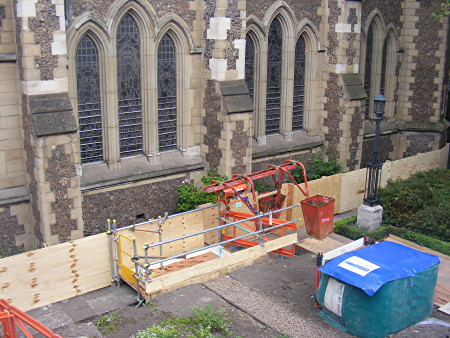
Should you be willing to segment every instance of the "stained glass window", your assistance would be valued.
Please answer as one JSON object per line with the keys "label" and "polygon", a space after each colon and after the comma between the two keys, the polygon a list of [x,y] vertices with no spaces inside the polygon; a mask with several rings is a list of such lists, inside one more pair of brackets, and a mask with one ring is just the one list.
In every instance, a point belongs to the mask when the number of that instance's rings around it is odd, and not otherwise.
{"label": "stained glass window", "polygon": [[121,156],[125,156],[134,155],[142,152],[142,112],[141,89],[140,58],[140,40],[137,22],[128,14],[123,17],[118,27],[117,36],[117,65],[118,82],[119,130],[120,152]]}
{"label": "stained glass window", "polygon": [[158,129],[159,151],[163,151],[177,148],[177,93],[176,70],[176,52],[175,45],[171,37],[167,34],[162,38],[158,48]]}
{"label": "stained glass window", "polygon": [[364,82],[364,89],[366,93],[367,97],[365,105],[365,119],[369,118],[370,103],[371,81],[372,56],[373,50],[373,24],[369,28],[367,36],[366,47],[365,67]]}
{"label": "stained glass window", "polygon": [[300,36],[296,44],[295,55],[294,87],[293,102],[293,109],[292,130],[299,130],[303,128],[304,105],[305,99],[305,73],[306,59],[305,40],[303,36]]}
{"label": "stained glass window", "polygon": [[387,55],[387,53],[388,45],[387,40],[387,38],[384,42],[383,46],[382,55],[382,63],[381,74],[380,89],[380,93],[384,95],[385,96],[386,76]]}
{"label": "stained glass window", "polygon": [[255,46],[252,38],[248,35],[246,37],[245,61],[245,79],[247,86],[248,87],[250,96],[253,101],[254,95],[254,83],[255,61]]}
{"label": "stained glass window", "polygon": [[282,28],[279,19],[275,18],[270,27],[268,35],[267,82],[266,111],[266,134],[270,134],[279,133],[280,129],[281,92],[282,55]]}
{"label": "stained glass window", "polygon": [[78,114],[80,137],[81,162],[86,163],[100,161],[102,160],[102,130],[100,92],[99,73],[99,64],[98,51],[96,45],[89,36],[85,35],[81,40],[77,48],[76,57],[77,93],[78,101]]}

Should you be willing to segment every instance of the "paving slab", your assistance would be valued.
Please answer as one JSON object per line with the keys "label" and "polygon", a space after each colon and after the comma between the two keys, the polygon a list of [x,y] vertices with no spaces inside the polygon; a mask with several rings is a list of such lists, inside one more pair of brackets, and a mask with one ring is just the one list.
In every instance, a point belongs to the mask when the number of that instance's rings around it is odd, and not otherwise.
{"label": "paving slab", "polygon": [[101,295],[85,300],[89,306],[96,314],[100,315],[104,313],[112,311],[123,306],[123,303],[113,294],[109,291],[104,294],[102,293]]}
{"label": "paving slab", "polygon": [[62,303],[58,302],[56,303],[55,303],[31,310],[26,312],[29,315],[35,318],[42,315],[55,312],[61,310],[61,304]]}
{"label": "paving slab", "polygon": [[66,312],[59,310],[61,311],[57,311],[39,316],[40,317],[35,317],[35,319],[47,327],[52,330],[56,328],[62,327],[74,323],[74,321],[68,316]]}
{"label": "paving slab", "polygon": [[88,300],[96,298],[104,295],[108,295],[112,293],[116,287],[114,286],[111,286],[107,287],[83,294],[82,296],[84,300]]}
{"label": "paving slab", "polygon": [[121,294],[115,295],[120,302],[124,305],[129,305],[137,302],[136,297],[137,295],[135,291],[133,289],[133,292],[131,294],[130,292]]}
{"label": "paving slab", "polygon": [[89,322],[91,323],[85,323],[77,324],[59,329],[54,331],[57,334],[61,336],[66,338],[77,337],[101,337],[101,334],[97,328],[94,324],[95,323]]}
{"label": "paving slab", "polygon": [[91,307],[86,304],[87,305],[83,308],[78,308],[71,311],[66,312],[69,317],[76,323],[93,317],[97,315],[97,314]]}
{"label": "paving slab", "polygon": [[87,302],[86,301],[83,297],[84,296],[77,296],[59,302],[61,310],[68,312],[72,312],[78,309],[84,308],[88,306]]}

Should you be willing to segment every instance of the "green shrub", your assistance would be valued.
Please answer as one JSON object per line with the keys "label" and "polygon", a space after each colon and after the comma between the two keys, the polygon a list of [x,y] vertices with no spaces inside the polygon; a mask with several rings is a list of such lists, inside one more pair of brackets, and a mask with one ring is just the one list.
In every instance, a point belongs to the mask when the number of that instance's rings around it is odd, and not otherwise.
{"label": "green shrub", "polygon": [[385,188],[380,189],[380,204],[384,207],[383,216],[383,223],[415,231],[445,241],[450,241],[450,196],[450,170],[444,169],[436,169],[424,172],[419,172],[404,180],[399,179],[394,181],[389,181]]}
{"label": "green shrub", "polygon": [[[182,212],[192,210],[196,208],[197,206],[208,203],[215,203],[215,198],[213,193],[207,193],[203,191],[199,188],[192,184],[188,184],[179,186],[177,190],[179,194],[178,201],[178,206],[177,211]],[[213,180],[219,181],[223,181],[228,178],[225,176],[218,176],[215,171],[212,169],[208,171],[208,175],[201,178],[202,183],[206,186],[212,184]]]}
{"label": "green shrub", "polygon": [[420,245],[450,256],[450,242],[442,241],[432,237],[409,230],[387,225],[383,225],[372,231],[365,230],[356,226],[356,216],[353,216],[336,222],[334,226],[334,232],[345,237],[355,240],[367,236],[371,239],[378,241],[386,238],[391,234],[410,241]]}
{"label": "green shrub", "polygon": [[218,333],[221,336],[232,336],[229,321],[224,310],[217,311],[213,311],[210,306],[205,307],[205,308],[193,307],[192,310],[195,314],[191,317],[182,318],[176,317],[172,317],[164,321],[159,324],[138,332],[135,338],[142,338],[155,337],[166,338],[189,337],[196,337],[205,338],[216,337]]}
{"label": "green shrub", "polygon": [[103,315],[96,321],[95,325],[102,333],[106,334],[110,334],[115,332],[118,330],[119,326],[122,322],[122,318],[120,314],[116,311],[114,311],[107,314]]}
{"label": "green shrub", "polygon": [[[323,151],[319,151],[314,153],[311,160],[309,164],[305,165],[307,177],[308,181],[319,179],[324,176],[329,176],[337,174],[341,172],[341,166],[339,162],[335,159],[331,157],[327,162],[325,159],[325,155]],[[296,179],[299,183],[304,182],[302,169],[298,168],[291,171],[292,176]]]}
{"label": "green shrub", "polygon": [[259,193],[263,193],[275,190],[275,188],[273,185],[269,184],[262,180],[258,180],[260,181],[255,181],[254,184],[255,191],[256,191]]}

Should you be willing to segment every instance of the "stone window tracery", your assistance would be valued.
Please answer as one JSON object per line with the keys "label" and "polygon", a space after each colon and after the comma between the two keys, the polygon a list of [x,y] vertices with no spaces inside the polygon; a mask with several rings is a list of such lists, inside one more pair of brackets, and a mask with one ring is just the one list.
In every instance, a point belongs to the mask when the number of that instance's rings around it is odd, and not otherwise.
{"label": "stone window tracery", "polygon": [[118,89],[119,138],[120,144],[120,156],[126,156],[135,155],[141,153],[143,148],[142,135],[142,114],[140,60],[140,36],[137,24],[130,14],[126,14],[119,24],[117,34],[117,67]]}
{"label": "stone window tracery", "polygon": [[367,96],[365,104],[365,119],[368,119],[370,114],[372,94],[371,95],[372,81],[372,76],[373,44],[374,36],[373,28],[373,24],[369,28],[367,35],[366,46],[365,68],[364,79],[364,89]]}
{"label": "stone window tracery", "polygon": [[86,34],[81,40],[77,47],[76,56],[77,65],[76,74],[77,80],[78,116],[80,136],[80,144],[81,162],[86,163],[102,161],[103,157],[102,134],[101,106],[100,91],[99,62],[99,57],[97,48],[93,40]]}
{"label": "stone window tracery", "polygon": [[158,49],[158,129],[159,151],[163,151],[167,150],[176,149],[177,145],[177,94],[176,65],[176,51],[174,42],[170,36],[167,33],[161,40]]}
{"label": "stone window tracery", "polygon": [[305,40],[303,36],[300,36],[296,44],[295,54],[294,77],[294,84],[293,105],[292,126],[292,130],[299,130],[303,129],[304,110],[305,100],[305,88],[306,66],[306,51]]}
{"label": "stone window tracery", "polygon": [[267,75],[266,111],[266,121],[265,125],[266,129],[266,134],[274,134],[280,132],[281,104],[281,87],[282,61],[283,33],[281,24],[278,18],[275,18],[272,22],[269,30],[268,37]]}
{"label": "stone window tracery", "polygon": [[255,45],[253,40],[250,35],[247,35],[246,39],[245,60],[245,79],[249,92],[251,98],[254,99],[254,87],[255,65]]}

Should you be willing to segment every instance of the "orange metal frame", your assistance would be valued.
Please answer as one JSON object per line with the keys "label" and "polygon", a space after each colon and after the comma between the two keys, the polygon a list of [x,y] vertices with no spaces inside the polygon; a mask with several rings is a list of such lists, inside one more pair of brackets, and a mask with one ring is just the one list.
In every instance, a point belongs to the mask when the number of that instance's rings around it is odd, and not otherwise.
{"label": "orange metal frame", "polygon": [[0,321],[2,325],[3,332],[3,336],[9,338],[17,338],[16,324],[25,336],[31,338],[33,337],[24,324],[29,326],[41,334],[45,337],[57,338],[62,338],[61,336],[54,334],[52,330],[51,330],[22,311],[10,304],[4,299],[0,299]]}
{"label": "orange metal frame", "polygon": [[[284,175],[288,176],[302,193],[309,199],[309,192],[305,166],[301,163],[290,160],[286,160],[281,166],[268,165],[268,169],[242,176],[234,175],[231,179],[224,182],[217,182],[202,189],[206,192],[215,192],[217,201],[225,205],[225,210],[221,212],[221,217],[234,222],[245,220],[261,213],[253,181],[268,177],[272,177],[275,184],[276,190],[273,203],[274,207],[271,211],[275,211],[282,208],[281,204],[283,203],[281,191],[281,187],[284,180]],[[253,226],[243,222],[239,225],[249,232],[254,232],[263,229],[278,225],[281,226],[275,230],[269,230],[263,233],[260,238],[265,241],[269,241],[268,234],[275,233],[280,237],[284,236],[286,231],[296,232],[297,228],[295,223],[288,224],[282,227],[282,224],[288,222],[278,219],[279,213],[273,213],[272,218],[266,217],[259,219],[252,220]],[[302,168],[304,180],[305,189],[303,190],[289,171],[296,168]],[[241,201],[253,214],[248,214],[240,212],[230,211],[230,205]],[[295,244],[290,248],[281,248],[272,252],[287,256],[295,256]],[[233,244],[246,247],[251,247],[260,244],[249,240],[239,239],[231,242]],[[222,240],[231,240],[237,237],[237,233],[236,226],[233,226],[231,235],[222,232]],[[250,202],[246,195],[246,190],[250,187],[253,198],[253,206]],[[234,202],[231,198],[237,198]],[[226,223],[223,220],[222,224]]]}

